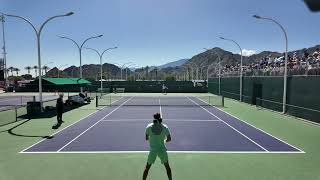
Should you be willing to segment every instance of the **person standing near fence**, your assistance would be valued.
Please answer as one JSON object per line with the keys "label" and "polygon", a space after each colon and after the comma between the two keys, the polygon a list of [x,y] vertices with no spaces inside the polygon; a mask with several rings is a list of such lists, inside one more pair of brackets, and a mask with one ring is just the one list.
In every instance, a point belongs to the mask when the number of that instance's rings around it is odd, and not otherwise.
{"label": "person standing near fence", "polygon": [[57,100],[56,104],[57,116],[57,124],[60,125],[65,121],[62,120],[62,116],[64,108],[63,98],[63,94],[60,94],[58,99]]}

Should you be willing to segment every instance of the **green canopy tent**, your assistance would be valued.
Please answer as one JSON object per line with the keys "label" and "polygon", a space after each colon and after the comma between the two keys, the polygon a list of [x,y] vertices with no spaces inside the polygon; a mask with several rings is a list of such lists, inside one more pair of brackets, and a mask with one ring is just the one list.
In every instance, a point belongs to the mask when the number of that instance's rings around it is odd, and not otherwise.
{"label": "green canopy tent", "polygon": [[[78,92],[80,91],[80,87],[88,88],[91,86],[91,82],[87,80],[79,78],[42,78],[42,86],[43,92],[52,92],[56,91],[63,92]],[[26,89],[32,89],[38,91],[38,85],[39,81],[38,79],[34,81],[27,85]]]}

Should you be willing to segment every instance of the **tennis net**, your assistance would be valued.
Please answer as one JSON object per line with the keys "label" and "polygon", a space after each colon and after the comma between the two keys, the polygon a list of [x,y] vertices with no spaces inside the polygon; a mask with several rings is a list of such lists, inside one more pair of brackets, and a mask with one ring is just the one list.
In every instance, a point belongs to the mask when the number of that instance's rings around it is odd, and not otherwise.
{"label": "tennis net", "polygon": [[27,107],[26,105],[20,106],[22,105],[16,106],[1,106],[0,104],[0,127],[17,121],[22,120],[27,118]]}
{"label": "tennis net", "polygon": [[224,106],[224,98],[221,96],[210,95],[206,96],[170,96],[166,97],[158,96],[117,96],[110,94],[108,95],[107,95],[96,98],[96,106],[131,106]]}

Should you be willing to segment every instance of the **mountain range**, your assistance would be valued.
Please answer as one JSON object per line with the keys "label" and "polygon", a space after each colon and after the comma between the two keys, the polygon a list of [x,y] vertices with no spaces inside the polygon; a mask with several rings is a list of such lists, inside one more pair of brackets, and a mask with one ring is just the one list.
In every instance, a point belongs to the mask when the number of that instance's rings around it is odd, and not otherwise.
{"label": "mountain range", "polygon": [[159,69],[167,68],[171,67],[175,67],[180,66],[186,63],[189,59],[181,59],[176,61],[170,62],[156,67]]}
{"label": "mountain range", "polygon": [[[159,78],[163,78],[169,76],[175,76],[178,74],[180,74],[184,67],[188,65],[194,66],[196,64],[198,67],[203,68],[208,66],[211,64],[219,62],[217,54],[219,54],[221,61],[221,65],[223,66],[227,64],[230,65],[236,65],[240,63],[241,56],[217,47],[211,49],[201,53],[194,56],[190,59],[183,59],[176,61],[171,62],[158,66],[149,66],[140,68],[133,70],[128,69],[127,72],[135,71],[139,72],[139,75],[145,79],[151,78],[150,74],[154,73],[154,76],[162,76]],[[259,62],[264,58],[268,56],[275,58],[283,56],[283,53],[277,52],[268,51],[264,51],[250,56],[243,56],[243,64],[255,63]],[[90,64],[88,65],[83,65],[83,77],[88,79],[95,80],[99,79],[100,73],[100,65],[94,64]],[[107,78],[120,78],[120,69],[117,65],[105,63],[103,66],[103,75]],[[79,68],[75,66],[72,66],[65,69],[59,73],[61,77],[79,77]],[[302,56],[304,52],[312,53],[317,49],[315,48],[320,48],[320,45],[316,45],[316,46],[308,48],[301,49],[289,52],[288,54],[292,57],[295,52],[298,56]],[[52,68],[46,75],[49,77],[57,77],[58,72],[58,68]],[[123,69],[123,78],[125,73]]]}
{"label": "mountain range", "polygon": [[[209,66],[210,64],[217,63],[219,62],[218,58],[218,54],[220,56],[221,60],[221,66],[223,66],[227,64],[230,65],[235,65],[240,64],[241,56],[238,54],[234,54],[230,52],[217,47],[214,48],[201,53],[194,56],[188,61],[184,64],[187,65],[193,65],[195,64],[201,67],[205,66]],[[283,56],[283,53],[270,51],[263,51],[259,53],[251,55],[252,56],[243,56],[243,65],[246,65],[252,63],[257,63],[261,61],[263,59],[268,56],[275,58]],[[309,52],[307,53],[311,54],[318,48],[320,48],[320,45],[316,45],[316,46],[308,48],[305,48],[288,52],[288,56],[292,57],[295,52],[300,58],[304,53],[305,52]]]}

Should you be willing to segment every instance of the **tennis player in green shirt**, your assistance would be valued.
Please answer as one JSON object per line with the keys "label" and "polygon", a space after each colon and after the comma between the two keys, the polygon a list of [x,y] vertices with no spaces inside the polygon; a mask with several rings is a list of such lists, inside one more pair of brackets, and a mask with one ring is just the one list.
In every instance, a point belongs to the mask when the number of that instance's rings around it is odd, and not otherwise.
{"label": "tennis player in green shirt", "polygon": [[159,113],[155,113],[157,114],[154,114],[154,118],[153,123],[149,124],[146,128],[145,134],[146,136],[146,140],[149,141],[150,149],[147,162],[143,175],[143,180],[146,180],[148,175],[149,170],[151,166],[155,161],[158,156],[165,167],[169,180],[172,180],[172,176],[171,169],[169,164],[167,150],[165,144],[166,142],[170,142],[171,140],[171,136],[169,130],[169,129],[166,125],[162,123],[161,115]]}

